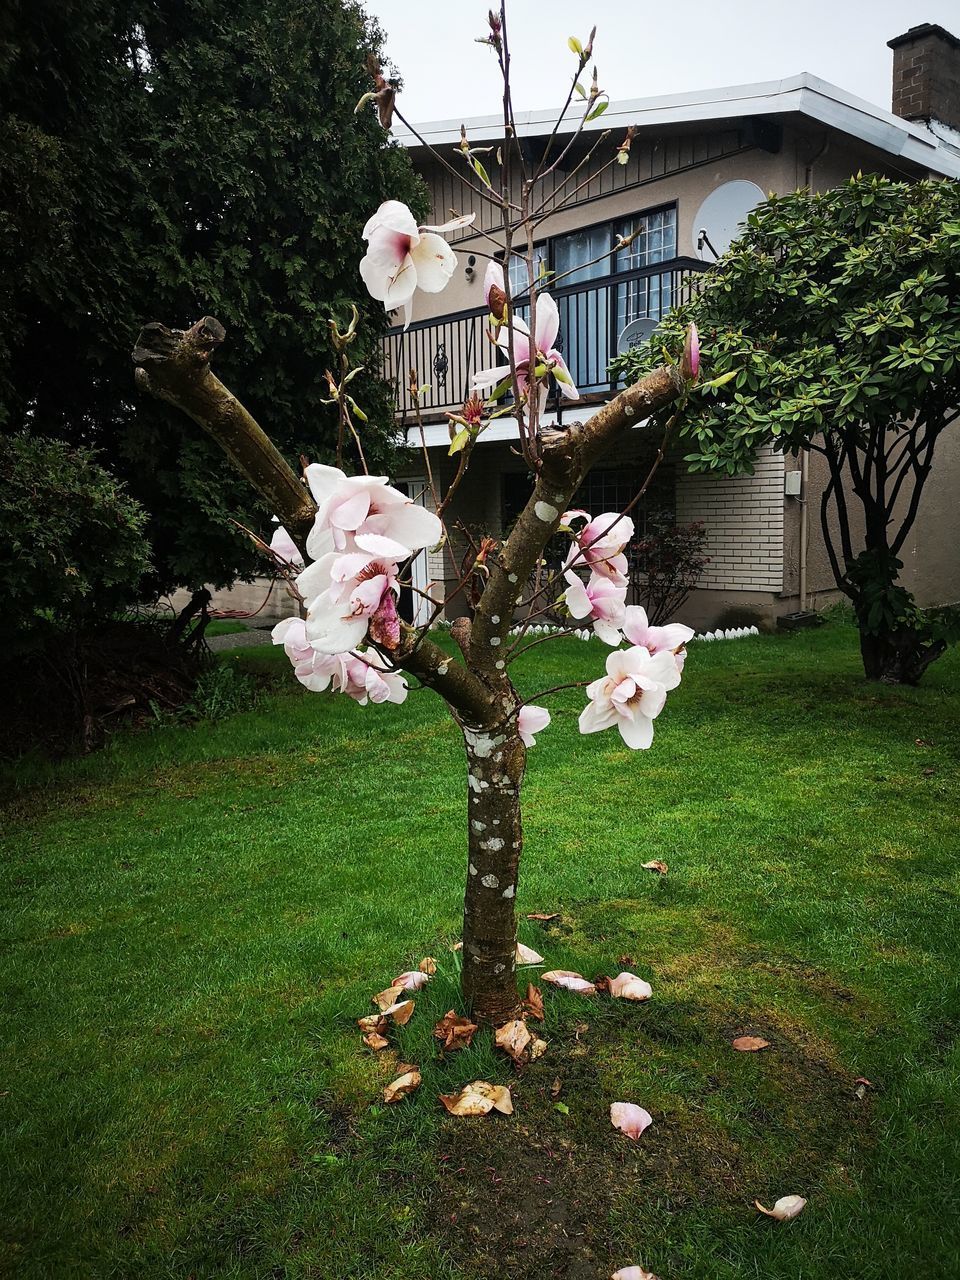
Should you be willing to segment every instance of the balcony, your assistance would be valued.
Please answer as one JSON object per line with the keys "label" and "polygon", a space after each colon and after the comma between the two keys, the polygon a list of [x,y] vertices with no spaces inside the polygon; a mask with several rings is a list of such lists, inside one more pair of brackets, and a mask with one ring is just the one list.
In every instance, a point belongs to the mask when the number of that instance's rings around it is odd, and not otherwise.
{"label": "balcony", "polygon": [[[628,323],[643,318],[658,320],[673,306],[689,299],[696,287],[696,277],[710,265],[693,258],[676,258],[648,266],[549,289],[560,311],[560,333],[558,342],[584,401],[606,398],[615,387],[606,370],[617,351],[618,338]],[[470,393],[471,376],[479,369],[506,361],[497,356],[487,336],[488,312],[482,307],[412,323],[406,333],[399,325],[388,330],[382,341],[383,375],[394,387],[400,425],[410,425],[414,416],[408,388],[410,367],[416,369],[419,383],[430,387],[420,403],[424,422],[443,420],[445,412],[459,410]],[[524,315],[523,300],[518,300],[517,312]],[[559,397],[551,396],[551,409]]]}

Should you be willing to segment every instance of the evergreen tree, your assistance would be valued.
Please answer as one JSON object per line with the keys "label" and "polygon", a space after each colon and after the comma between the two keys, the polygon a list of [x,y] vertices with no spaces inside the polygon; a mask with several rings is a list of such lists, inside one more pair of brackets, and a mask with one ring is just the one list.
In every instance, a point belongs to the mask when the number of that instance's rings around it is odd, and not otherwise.
{"label": "evergreen tree", "polygon": [[[215,448],[180,417],[134,392],[128,351],[143,321],[155,315],[173,316],[186,327],[205,312],[224,318],[232,337],[223,363],[253,412],[268,420],[277,443],[288,455],[331,461],[337,428],[336,410],[326,404],[325,368],[336,368],[327,322],[331,314],[346,322],[353,299],[365,308],[356,357],[374,362],[385,313],[360,290],[357,272],[363,222],[387,194],[422,209],[421,190],[402,149],[391,144],[371,113],[353,114],[358,98],[371,87],[366,56],[379,51],[380,31],[351,0],[61,0],[17,0],[0,21],[0,69],[4,82],[0,155],[0,424],[7,433],[22,430],[93,446],[149,511],[156,589],[230,580],[236,570],[254,571],[259,561],[229,516],[264,530],[268,515],[225,468]],[[392,412],[384,384],[369,374],[351,388],[371,417],[364,443],[371,466],[389,464]]]}

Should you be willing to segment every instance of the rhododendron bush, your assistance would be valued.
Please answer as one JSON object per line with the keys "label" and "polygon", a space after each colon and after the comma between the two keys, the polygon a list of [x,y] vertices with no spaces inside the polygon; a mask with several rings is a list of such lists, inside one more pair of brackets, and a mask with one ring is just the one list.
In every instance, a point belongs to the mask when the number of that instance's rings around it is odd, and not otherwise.
{"label": "rhododendron bush", "polygon": [[[462,733],[466,764],[466,891],[462,946],[464,999],[475,1020],[513,1028],[507,1040],[516,1053],[527,1052],[527,1039],[514,1024],[523,1011],[514,971],[518,962],[515,909],[522,838],[520,799],[527,754],[551,727],[549,710],[540,703],[558,690],[523,695],[510,678],[513,661],[547,637],[529,634],[561,593],[572,631],[588,626],[609,649],[605,662],[585,680],[581,733],[617,733],[630,749],[649,749],[670,692],[679,685],[690,628],[680,625],[650,626],[643,610],[627,604],[629,547],[635,532],[631,515],[667,446],[670,428],[659,435],[650,474],[632,501],[621,511],[586,511],[575,506],[575,495],[592,466],[660,407],[682,401],[698,374],[699,346],[693,331],[675,358],[601,404],[595,401],[561,431],[542,423],[550,387],[572,403],[581,396],[563,356],[558,306],[536,275],[532,232],[548,215],[543,203],[551,175],[563,163],[567,186],[586,161],[570,156],[574,142],[601,114],[604,96],[597,86],[570,95],[566,110],[580,113],[537,159],[520,150],[513,128],[505,12],[491,13],[486,36],[503,79],[504,137],[495,165],[463,135],[457,159],[478,200],[496,207],[498,228],[489,238],[485,282],[490,360],[473,377],[473,395],[449,423],[456,473],[445,492],[437,488],[425,446],[426,491],[412,497],[367,470],[363,449],[364,412],[351,395],[356,313],[347,328],[330,321],[340,367],[322,373],[341,424],[335,465],[305,462],[299,475],[210,369],[211,357],[225,335],[217,321],[207,317],[185,332],[148,324],[135,353],[139,386],[182,408],[213,436],[274,509],[280,522],[268,549],[298,597],[301,614],[274,629],[298,680],[311,692],[348,695],[372,714],[388,716],[415,683],[441,696]],[[357,248],[358,284],[409,325],[420,292],[440,292],[458,270],[457,256],[443,236],[473,223],[474,213],[424,227],[401,201],[388,200],[370,214]],[[489,424],[509,418],[515,426],[515,446],[530,472],[530,497],[509,534],[480,538],[466,564],[452,564],[450,529],[457,489]],[[435,582],[426,594],[427,619],[416,628],[400,616],[401,591],[414,589],[410,560],[430,549],[450,558],[446,592]],[[371,94],[384,127],[399,117],[394,90],[377,67]],[[501,1104],[470,1085],[449,1107],[469,1115]],[[611,994],[642,1000],[650,990],[636,975],[622,974],[611,984]],[[545,569],[544,549],[559,534],[569,546],[556,575]],[[597,989],[579,975],[554,970],[543,981],[580,991]],[[592,59],[592,36],[585,46],[572,40],[574,86]],[[456,653],[435,642],[430,629],[447,611]],[[391,1009],[406,1008],[399,989],[412,989],[405,974],[383,994]],[[526,284],[513,297],[505,263],[526,265]],[[611,166],[626,156],[633,131],[608,146]],[[382,1040],[382,1026],[371,1022],[366,1033]],[[397,1098],[416,1082],[395,1082]],[[566,202],[552,195],[549,217]],[[415,374],[410,393],[419,404]]]}

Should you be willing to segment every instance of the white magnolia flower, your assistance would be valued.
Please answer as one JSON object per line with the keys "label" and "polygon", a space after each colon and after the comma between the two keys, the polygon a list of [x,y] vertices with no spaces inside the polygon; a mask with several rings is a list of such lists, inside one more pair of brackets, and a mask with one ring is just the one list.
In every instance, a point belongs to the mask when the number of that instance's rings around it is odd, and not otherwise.
{"label": "white magnolia flower", "polygon": [[550,724],[551,718],[550,713],[545,708],[530,704],[523,706],[520,710],[518,718],[518,733],[525,746],[529,748],[535,745],[536,739],[534,735],[544,729]]}
{"label": "white magnolia flower", "polygon": [[412,318],[413,297],[417,288],[432,293],[441,292],[453,275],[457,264],[456,255],[439,233],[470,225],[475,219],[476,213],[454,219],[438,226],[418,226],[409,208],[400,201],[390,200],[384,202],[366,224],[362,233],[369,246],[360,264],[360,274],[371,296],[384,303],[386,311],[403,308],[406,328]]}

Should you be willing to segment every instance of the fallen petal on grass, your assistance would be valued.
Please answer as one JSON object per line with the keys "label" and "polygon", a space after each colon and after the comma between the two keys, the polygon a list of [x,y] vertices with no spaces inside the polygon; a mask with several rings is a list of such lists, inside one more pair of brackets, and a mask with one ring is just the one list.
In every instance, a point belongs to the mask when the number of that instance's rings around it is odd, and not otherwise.
{"label": "fallen petal on grass", "polygon": [[570,990],[582,995],[596,995],[596,986],[584,978],[581,974],[572,971],[558,970],[547,972],[541,975],[543,981],[564,989]]}
{"label": "fallen petal on grass", "polygon": [[803,1210],[807,1203],[806,1199],[798,1195],[788,1195],[777,1200],[771,1210],[766,1208],[757,1200],[753,1201],[756,1209],[763,1214],[779,1221],[788,1221],[798,1216]]}
{"label": "fallen petal on grass", "polygon": [[540,922],[547,922],[560,918],[560,912],[548,913],[535,912],[533,913],[528,913],[526,917],[528,920]]}
{"label": "fallen petal on grass", "polygon": [[403,991],[419,991],[429,980],[429,975],[421,970],[408,971],[397,976],[393,981],[393,987],[398,987]]}
{"label": "fallen petal on grass", "polygon": [[516,961],[518,965],[538,965],[544,963],[544,958],[534,950],[518,942],[516,945]]}
{"label": "fallen petal on grass", "polygon": [[621,972],[617,977],[609,980],[608,987],[609,993],[612,997],[636,1001],[645,1001],[650,999],[653,993],[650,984],[636,975],[629,972]]}
{"label": "fallen petal on grass", "polygon": [[611,1280],[660,1280],[655,1274],[647,1271],[640,1266],[630,1266],[618,1270],[611,1278]]}
{"label": "fallen petal on grass", "polygon": [[457,1050],[469,1047],[478,1028],[476,1024],[458,1014],[451,1008],[435,1026],[433,1031],[434,1037],[441,1041],[444,1050]]}
{"label": "fallen petal on grass", "polygon": [[757,1052],[771,1047],[769,1042],[761,1037],[749,1036],[741,1036],[734,1039],[731,1043],[731,1047],[738,1052]]}
{"label": "fallen petal on grass", "polygon": [[388,1104],[394,1103],[414,1091],[420,1086],[422,1078],[419,1070],[414,1069],[398,1077],[384,1088],[384,1101]]}
{"label": "fallen petal on grass", "polygon": [[610,1105],[610,1117],[612,1125],[623,1132],[635,1142],[652,1122],[652,1117],[645,1109],[635,1104],[619,1102]]}
{"label": "fallen petal on grass", "polygon": [[669,869],[667,864],[661,860],[651,860],[641,865],[643,869],[654,871],[661,875],[666,875]]}
{"label": "fallen petal on grass", "polygon": [[509,1088],[484,1081],[476,1081],[467,1085],[456,1095],[439,1095],[441,1101],[448,1112],[456,1116],[478,1116],[487,1114],[494,1109],[507,1115],[513,1114],[513,1106]]}

